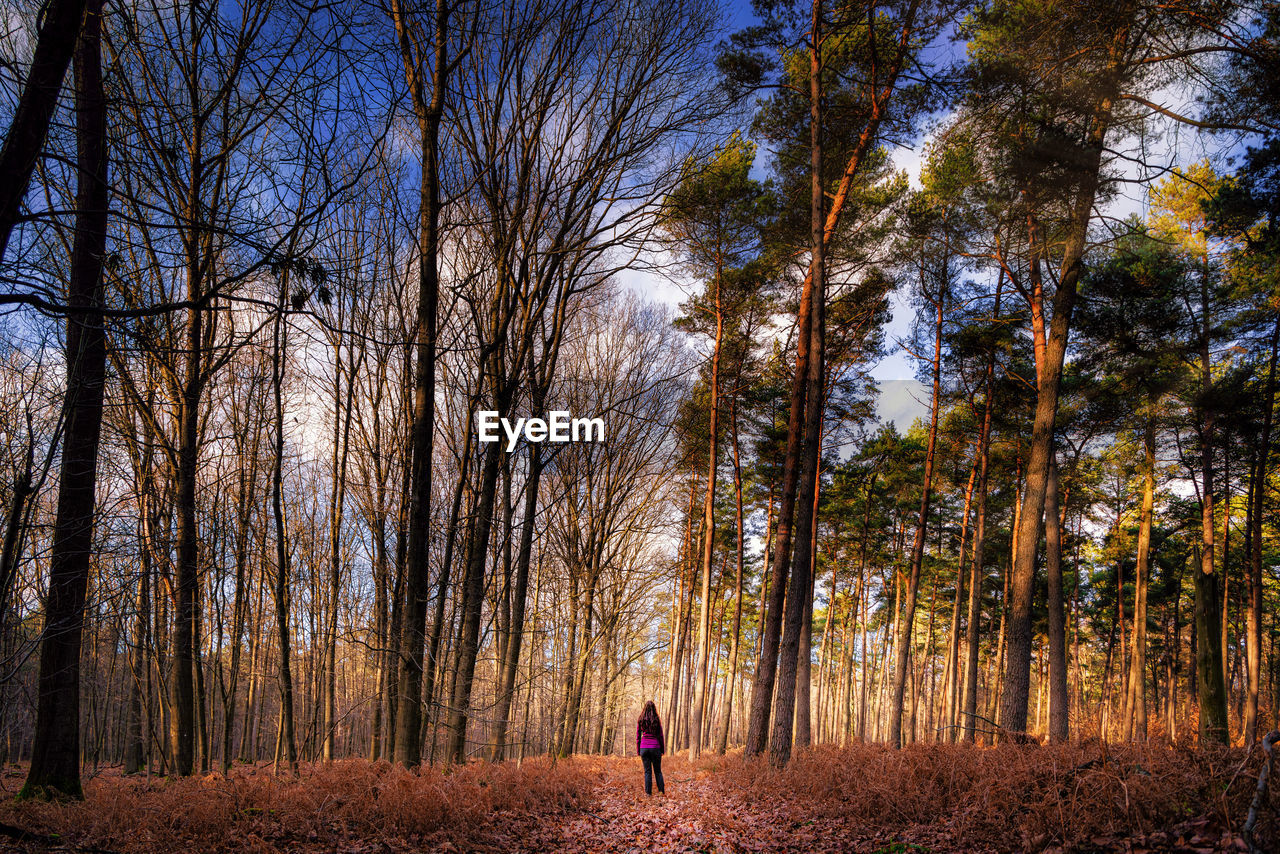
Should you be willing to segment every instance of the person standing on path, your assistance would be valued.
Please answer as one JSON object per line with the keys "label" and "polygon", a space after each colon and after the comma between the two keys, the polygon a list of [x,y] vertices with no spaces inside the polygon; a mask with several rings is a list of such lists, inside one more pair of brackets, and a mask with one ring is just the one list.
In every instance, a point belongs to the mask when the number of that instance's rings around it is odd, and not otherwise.
{"label": "person standing on path", "polygon": [[646,795],[652,796],[652,782],[655,775],[659,794],[666,795],[661,765],[661,759],[665,751],[665,744],[662,727],[654,701],[646,701],[644,709],[637,722],[636,737],[636,747],[643,764],[644,774],[644,786]]}

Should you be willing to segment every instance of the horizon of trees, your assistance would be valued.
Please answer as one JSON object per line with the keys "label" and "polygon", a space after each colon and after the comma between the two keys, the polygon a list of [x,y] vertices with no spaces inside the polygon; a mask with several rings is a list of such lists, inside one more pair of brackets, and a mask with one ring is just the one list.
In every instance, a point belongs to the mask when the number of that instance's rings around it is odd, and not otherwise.
{"label": "horizon of trees", "polygon": [[[279,0],[152,6],[106,0],[52,0],[43,16],[15,7],[3,43],[3,195],[0,204],[0,758],[30,762],[26,796],[79,796],[82,766],[183,775],[267,760],[287,772],[302,762],[361,757],[410,765],[628,751],[634,714],[655,698],[675,751],[765,754],[777,765],[814,743],[1084,739],[1253,744],[1280,713],[1280,596],[1274,418],[1280,337],[1279,14],[1273,3],[928,1],[755,3],[752,27],[728,32],[716,3],[673,0],[458,0],[380,5]],[[916,315],[907,340],[929,408],[909,429],[876,424],[873,366],[887,352],[894,295]],[[513,419],[562,411],[605,420],[603,443],[479,442],[479,411]],[[623,286],[638,271],[676,281],[688,298],[675,312]],[[1111,216],[1121,193],[1142,196],[1141,215]],[[916,182],[894,164],[899,148],[922,157]]]}

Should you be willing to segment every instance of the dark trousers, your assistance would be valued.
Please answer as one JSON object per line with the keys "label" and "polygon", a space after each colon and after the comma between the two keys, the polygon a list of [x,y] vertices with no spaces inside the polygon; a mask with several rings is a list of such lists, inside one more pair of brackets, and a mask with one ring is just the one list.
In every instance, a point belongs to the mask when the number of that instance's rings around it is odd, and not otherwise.
{"label": "dark trousers", "polygon": [[644,774],[644,783],[646,794],[652,795],[652,787],[653,777],[656,776],[657,785],[659,793],[665,794],[664,781],[661,768],[662,752],[656,748],[644,748],[639,751],[639,755],[643,762]]}

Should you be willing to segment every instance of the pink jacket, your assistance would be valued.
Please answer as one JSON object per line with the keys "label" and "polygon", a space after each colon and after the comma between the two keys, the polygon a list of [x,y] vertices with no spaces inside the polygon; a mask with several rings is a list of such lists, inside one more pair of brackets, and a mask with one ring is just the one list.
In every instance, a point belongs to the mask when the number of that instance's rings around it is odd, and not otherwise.
{"label": "pink jacket", "polygon": [[641,749],[658,749],[661,753],[665,754],[665,744],[661,725],[659,722],[657,733],[642,732],[640,728],[639,722],[637,722],[636,737],[636,745],[637,755]]}

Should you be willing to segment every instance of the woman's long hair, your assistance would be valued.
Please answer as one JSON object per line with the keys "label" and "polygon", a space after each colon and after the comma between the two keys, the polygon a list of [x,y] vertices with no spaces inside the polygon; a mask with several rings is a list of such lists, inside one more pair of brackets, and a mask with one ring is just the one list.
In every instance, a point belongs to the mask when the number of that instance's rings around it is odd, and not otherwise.
{"label": "woman's long hair", "polygon": [[644,709],[638,720],[638,726],[641,731],[655,736],[661,732],[661,726],[655,703],[651,700],[646,702]]}

